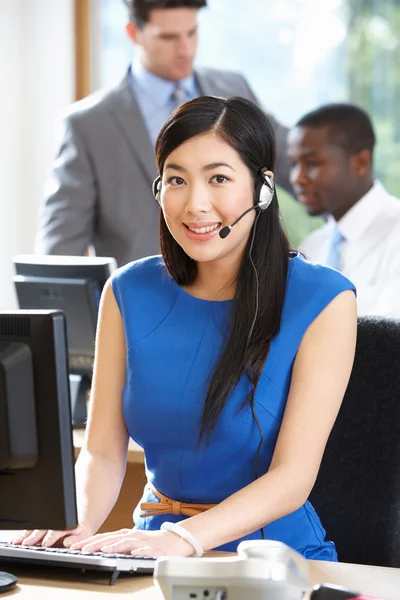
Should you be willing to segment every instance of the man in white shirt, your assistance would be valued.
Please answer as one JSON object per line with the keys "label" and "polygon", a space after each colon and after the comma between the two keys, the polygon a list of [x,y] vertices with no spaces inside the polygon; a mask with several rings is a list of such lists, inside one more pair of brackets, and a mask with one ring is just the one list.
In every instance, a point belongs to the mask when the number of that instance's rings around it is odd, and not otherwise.
{"label": "man in white shirt", "polygon": [[391,316],[400,316],[400,200],[390,195],[379,181],[373,180],[373,154],[375,136],[371,120],[363,110],[351,104],[329,104],[309,113],[300,119],[288,135],[288,155],[291,162],[291,180],[296,196],[310,215],[327,215],[327,223],[312,233],[301,243],[300,250],[311,260],[318,263],[327,264],[340,271],[355,283],[357,288],[359,314],[373,314]]}

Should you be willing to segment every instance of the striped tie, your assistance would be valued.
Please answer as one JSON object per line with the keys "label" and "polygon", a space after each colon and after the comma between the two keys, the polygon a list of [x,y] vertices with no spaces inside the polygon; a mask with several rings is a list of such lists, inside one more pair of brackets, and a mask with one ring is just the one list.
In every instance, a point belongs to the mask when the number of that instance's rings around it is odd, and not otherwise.
{"label": "striped tie", "polygon": [[171,96],[173,106],[172,110],[178,109],[177,108],[186,101],[186,94],[183,88],[178,85],[176,85],[173,90]]}

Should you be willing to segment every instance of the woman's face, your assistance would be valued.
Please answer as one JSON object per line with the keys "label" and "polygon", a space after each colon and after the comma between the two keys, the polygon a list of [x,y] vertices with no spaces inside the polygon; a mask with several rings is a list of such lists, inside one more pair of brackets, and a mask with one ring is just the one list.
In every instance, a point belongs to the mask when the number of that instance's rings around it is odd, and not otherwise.
{"label": "woman's face", "polygon": [[219,232],[223,227],[232,223],[247,209],[253,205],[253,182],[251,174],[238,153],[214,133],[210,132],[196,136],[185,142],[177,148],[168,156],[164,166],[162,181],[161,204],[165,220],[169,230],[176,241],[191,258],[199,262],[215,261],[229,256],[233,260],[240,258],[247,242],[255,216],[255,211],[250,211],[231,231],[225,239],[220,238]]}

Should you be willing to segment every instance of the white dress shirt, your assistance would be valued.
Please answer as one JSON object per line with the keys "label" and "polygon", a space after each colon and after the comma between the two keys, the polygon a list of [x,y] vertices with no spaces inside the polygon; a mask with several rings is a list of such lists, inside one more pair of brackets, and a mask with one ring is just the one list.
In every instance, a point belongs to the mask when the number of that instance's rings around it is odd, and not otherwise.
{"label": "white dress shirt", "polygon": [[337,226],[345,239],[341,246],[340,271],[354,283],[357,289],[359,315],[380,315],[400,317],[400,200],[390,195],[378,180],[373,186],[337,223],[330,217],[325,225],[310,234],[300,245],[300,251],[313,262],[326,264],[334,227]]}

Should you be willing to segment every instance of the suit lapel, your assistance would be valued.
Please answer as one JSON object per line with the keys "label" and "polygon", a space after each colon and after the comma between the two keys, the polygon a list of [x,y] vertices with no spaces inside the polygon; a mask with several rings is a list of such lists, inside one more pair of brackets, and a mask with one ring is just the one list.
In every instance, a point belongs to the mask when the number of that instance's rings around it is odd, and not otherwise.
{"label": "suit lapel", "polygon": [[208,96],[227,97],[227,89],[217,75],[217,72],[215,71],[211,73],[204,69],[200,69],[195,71],[195,75],[197,83],[201,93],[201,95]]}
{"label": "suit lapel", "polygon": [[216,82],[213,82],[205,73],[201,71],[195,71],[195,75],[201,95],[207,96],[218,95],[218,92],[216,92]]}
{"label": "suit lapel", "polygon": [[[121,83],[113,92],[110,98],[108,109],[115,121],[117,127],[122,135],[126,140],[134,155],[137,160],[141,165],[144,173],[151,184],[157,174],[154,150],[148,133],[137,101],[132,89],[129,70]],[[195,72],[197,82],[202,95],[221,96],[225,95],[224,91],[215,78],[208,76],[206,72],[200,70]]]}
{"label": "suit lapel", "polygon": [[129,72],[120,84],[115,90],[112,97],[112,101],[109,105],[109,109],[115,121],[118,128],[128,144],[139,163],[142,165],[144,172],[148,178],[150,183],[153,181],[157,173],[154,150],[136,99],[132,89]]}
{"label": "suit lapel", "polygon": [[195,75],[198,86],[202,95],[219,97],[223,98],[227,98],[238,95],[241,95],[247,98],[250,95],[245,91],[245,86],[240,84],[240,78],[228,79],[225,73],[225,78],[222,72],[215,71],[210,71],[206,69],[200,69],[195,71]]}

